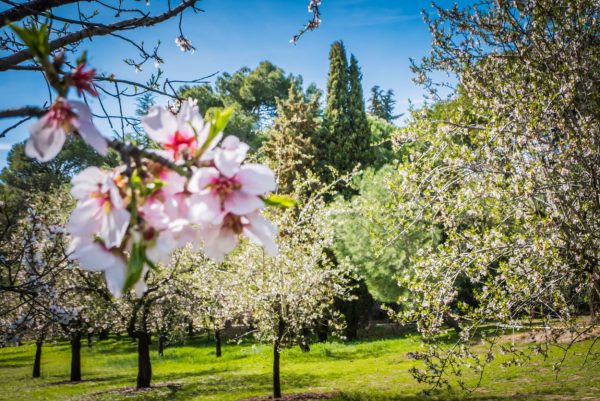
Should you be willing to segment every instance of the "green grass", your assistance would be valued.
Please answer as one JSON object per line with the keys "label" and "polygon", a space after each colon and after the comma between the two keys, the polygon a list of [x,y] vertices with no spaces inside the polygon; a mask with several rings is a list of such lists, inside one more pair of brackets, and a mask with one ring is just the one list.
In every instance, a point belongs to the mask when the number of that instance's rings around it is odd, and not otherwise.
{"label": "green grass", "polygon": [[[82,348],[82,370],[84,381],[77,384],[69,384],[69,346],[63,342],[44,347],[42,359],[42,378],[31,379],[31,367],[35,350],[32,345],[0,349],[0,400],[238,400],[246,397],[271,394],[271,349],[266,346],[253,346],[249,344],[224,346],[222,358],[215,358],[212,344],[197,340],[181,346],[167,348],[162,358],[152,351],[154,389],[147,391],[122,391],[135,385],[136,363],[135,344],[129,341],[117,341],[113,339]],[[299,392],[342,392],[335,401],[390,401],[395,400],[414,401],[424,399],[421,392],[425,387],[416,383],[407,371],[417,362],[406,357],[406,352],[419,350],[422,345],[416,336],[348,344],[338,343],[314,344],[308,354],[296,348],[285,350],[282,357],[282,384],[284,393]],[[569,354],[557,378],[551,367],[560,355],[558,349],[550,360],[535,359],[520,367],[501,368],[497,362],[489,368],[480,388],[472,394],[439,392],[432,398],[439,400],[469,399],[480,400],[600,400],[600,369],[597,361],[583,365],[583,360],[591,344],[589,341],[576,344]]]}

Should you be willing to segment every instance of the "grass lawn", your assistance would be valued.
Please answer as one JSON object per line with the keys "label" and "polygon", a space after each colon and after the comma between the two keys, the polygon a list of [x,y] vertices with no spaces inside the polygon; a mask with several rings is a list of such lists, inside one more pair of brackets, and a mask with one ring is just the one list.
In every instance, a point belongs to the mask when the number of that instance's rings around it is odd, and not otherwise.
{"label": "grass lawn", "polygon": [[[236,345],[224,345],[222,358],[215,358],[212,344],[202,340],[196,340],[181,346],[166,348],[164,357],[158,357],[155,350],[152,351],[154,389],[134,392],[137,359],[134,342],[110,339],[82,349],[82,372],[84,381],[76,384],[68,384],[70,350],[67,343],[59,343],[44,347],[42,358],[42,378],[32,380],[31,371],[35,346],[25,346],[0,349],[0,400],[237,400],[254,396],[271,394],[271,350],[268,346]],[[412,401],[427,399],[419,393],[425,388],[416,383],[407,371],[417,362],[406,357],[407,352],[418,350],[421,345],[417,336],[346,344],[333,342],[313,345],[309,353],[303,353],[297,348],[282,351],[282,384],[284,393],[311,392],[339,392],[334,401],[386,401],[399,400]],[[557,349],[551,360],[535,359],[520,367],[501,368],[496,362],[489,368],[480,388],[469,395],[462,393],[438,393],[429,399],[444,400],[464,399],[483,400],[600,400],[600,368],[598,359],[583,366],[583,359],[591,344],[588,340],[575,345],[568,356],[557,379],[552,367],[560,355]]]}

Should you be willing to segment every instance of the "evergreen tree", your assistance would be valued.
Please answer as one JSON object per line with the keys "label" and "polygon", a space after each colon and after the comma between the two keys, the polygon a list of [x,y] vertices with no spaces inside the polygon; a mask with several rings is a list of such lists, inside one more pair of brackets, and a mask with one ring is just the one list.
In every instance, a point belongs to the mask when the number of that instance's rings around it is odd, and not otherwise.
{"label": "evergreen tree", "polygon": [[351,150],[350,142],[346,141],[351,129],[348,111],[348,64],[343,43],[339,41],[332,44],[330,52],[330,64],[327,87],[327,102],[325,110],[325,126],[315,142],[318,148],[318,154],[322,178],[329,182],[332,178],[331,172],[325,167],[329,165],[341,172],[346,172],[352,168],[349,158]]}
{"label": "evergreen tree", "polygon": [[383,104],[383,108],[385,115],[386,121],[391,122],[401,116],[399,115],[394,115],[394,108],[396,103],[394,91],[390,88],[382,98]]}
{"label": "evergreen tree", "polygon": [[362,85],[362,76],[356,57],[352,54],[349,69],[349,82],[348,109],[351,128],[349,140],[352,146],[352,154],[354,158],[352,165],[359,161],[363,166],[367,166],[371,159],[371,151],[370,147],[371,143],[371,135],[366,113]]}
{"label": "evergreen tree", "polygon": [[383,105],[383,90],[377,84],[371,88],[371,96],[369,100],[370,104],[368,110],[369,114],[387,120]]}
{"label": "evergreen tree", "polygon": [[370,104],[368,110],[369,114],[382,119],[390,123],[401,115],[394,115],[394,110],[396,102],[394,91],[390,89],[384,94],[384,91],[377,85],[371,89],[371,96],[369,100]]}
{"label": "evergreen tree", "polygon": [[263,145],[262,152],[266,158],[266,162],[275,172],[278,179],[278,191],[285,194],[294,192],[293,183],[300,176],[305,175],[307,170],[312,168],[315,150],[310,138],[315,136],[320,127],[319,120],[319,93],[315,94],[308,100],[294,82],[289,89],[288,98],[284,100],[278,98],[277,105],[277,117],[270,131],[269,139]]}
{"label": "evergreen tree", "polygon": [[367,165],[370,159],[370,132],[365,111],[360,69],[356,58],[352,55],[350,65],[348,66],[345,50],[342,42],[336,42],[331,46],[330,57],[330,66],[327,89],[327,103],[325,111],[325,128],[320,134],[315,142],[318,148],[318,156],[322,178],[327,182],[334,179],[328,166],[331,166],[341,174],[349,172],[359,163]]}

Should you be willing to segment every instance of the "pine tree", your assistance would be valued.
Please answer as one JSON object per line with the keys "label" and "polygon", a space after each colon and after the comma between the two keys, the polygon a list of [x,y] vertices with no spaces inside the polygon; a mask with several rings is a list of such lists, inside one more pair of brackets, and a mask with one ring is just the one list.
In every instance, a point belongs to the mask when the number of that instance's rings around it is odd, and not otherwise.
{"label": "pine tree", "polygon": [[349,83],[348,108],[351,130],[349,140],[352,146],[352,150],[353,160],[351,160],[352,165],[360,162],[364,168],[371,160],[371,151],[370,147],[371,143],[371,135],[366,113],[362,85],[362,76],[356,57],[352,54],[349,70]]}
{"label": "pine tree", "polygon": [[390,123],[391,123],[401,115],[394,115],[394,108],[396,103],[394,91],[390,89],[384,95],[384,91],[377,85],[371,89],[371,96],[369,100],[370,104],[368,110],[369,114],[380,118]]}
{"label": "pine tree", "polygon": [[288,194],[293,192],[293,183],[299,177],[306,175],[307,170],[311,169],[313,165],[315,150],[311,140],[317,133],[320,128],[319,118],[319,93],[315,94],[308,101],[296,84],[292,83],[286,100],[277,99],[277,116],[271,129],[269,138],[263,146],[262,151],[266,158],[266,162],[275,172],[278,179],[278,192]]}
{"label": "pine tree", "polygon": [[386,120],[386,115],[384,110],[383,97],[383,90],[377,84],[371,88],[371,96],[369,100],[370,104],[368,110],[369,114]]}

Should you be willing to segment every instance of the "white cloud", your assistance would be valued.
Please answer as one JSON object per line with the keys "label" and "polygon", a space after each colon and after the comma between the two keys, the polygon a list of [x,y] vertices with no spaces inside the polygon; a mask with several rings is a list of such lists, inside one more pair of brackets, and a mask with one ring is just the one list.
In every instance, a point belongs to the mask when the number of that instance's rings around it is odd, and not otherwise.
{"label": "white cloud", "polygon": [[13,145],[13,144],[4,143],[0,143],[0,151],[7,151],[11,149]]}

